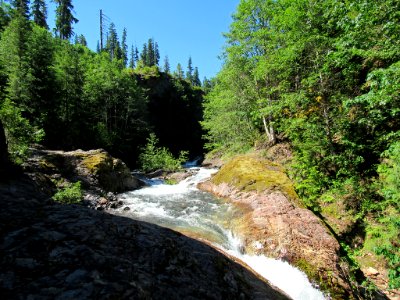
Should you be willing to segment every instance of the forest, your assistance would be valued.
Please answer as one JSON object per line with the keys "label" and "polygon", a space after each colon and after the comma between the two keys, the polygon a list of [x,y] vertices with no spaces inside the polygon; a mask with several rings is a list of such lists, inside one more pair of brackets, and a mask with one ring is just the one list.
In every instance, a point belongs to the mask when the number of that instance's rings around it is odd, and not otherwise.
{"label": "forest", "polygon": [[206,98],[203,126],[207,131],[207,147],[217,153],[236,153],[277,143],[288,143],[293,153],[293,158],[288,167],[298,193],[305,205],[327,221],[329,217],[352,224],[345,230],[332,227],[354,264],[365,263],[365,254],[369,252],[379,256],[375,263],[383,258],[389,269],[390,284],[392,288],[400,288],[400,122],[400,2],[392,0],[382,1],[360,0],[347,1],[335,0],[314,1],[298,0],[243,0],[239,4],[226,37],[223,68],[214,80],[214,87]]}
{"label": "forest", "polygon": [[[128,52],[125,29],[120,42],[114,24],[110,25],[108,37],[103,49],[99,45],[96,52],[88,49],[83,35],[75,36],[72,29],[75,20],[71,1],[57,0],[56,31],[53,35],[46,24],[46,4],[44,0],[14,0],[0,5],[0,147],[7,141],[9,155],[14,162],[22,163],[32,144],[39,144],[50,149],[84,149],[103,148],[135,168],[141,152],[152,136],[175,156],[186,150],[192,158],[207,151],[216,156],[230,156],[279,144],[289,146],[293,156],[286,166],[302,203],[323,219],[340,241],[343,249],[356,268],[361,264],[367,264],[367,253],[373,253],[373,259],[388,266],[391,289],[400,287],[400,2],[395,0],[322,0],[241,0],[233,17],[222,56],[224,66],[214,79],[200,82],[198,69],[189,57],[186,73],[180,63],[172,73],[167,56],[161,68],[157,42],[150,38],[140,52],[133,45]],[[346,222],[345,228],[335,226],[332,218]],[[5,150],[0,148],[0,158],[3,164]]]}
{"label": "forest", "polygon": [[44,0],[32,1],[31,7],[28,1],[11,1],[11,4],[2,3],[0,7],[0,80],[1,102],[0,117],[6,132],[9,151],[14,161],[22,162],[31,144],[36,143],[52,149],[86,149],[103,148],[114,155],[123,159],[132,167],[136,167],[138,157],[151,133],[155,134],[160,147],[166,147],[176,156],[181,151],[187,151],[190,156],[201,155],[203,146],[201,125],[203,93],[198,68],[193,66],[191,57],[188,61],[187,72],[179,63],[175,71],[171,71],[167,56],[161,68],[158,44],[151,38],[144,44],[141,53],[134,45],[128,52],[127,39],[127,30],[123,29],[121,41],[114,24],[110,24],[103,49],[98,48],[96,52],[88,49],[84,35],[75,35],[72,28],[74,23],[78,21],[73,14],[73,6],[71,1],[57,1],[56,22],[55,35],[51,33],[46,22],[47,6]]}

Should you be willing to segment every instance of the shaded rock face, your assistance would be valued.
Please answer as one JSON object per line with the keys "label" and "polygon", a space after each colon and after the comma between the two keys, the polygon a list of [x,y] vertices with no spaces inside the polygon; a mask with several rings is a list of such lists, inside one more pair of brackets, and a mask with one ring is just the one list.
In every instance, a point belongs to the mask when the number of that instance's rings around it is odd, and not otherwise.
{"label": "shaded rock face", "polygon": [[221,170],[209,181],[199,185],[200,189],[210,192],[220,197],[226,198],[237,204],[242,209],[243,213],[238,219],[233,221],[245,240],[246,251],[282,259],[300,268],[304,271],[323,288],[329,290],[335,298],[348,298],[351,293],[351,287],[347,281],[348,273],[348,266],[340,260],[339,253],[340,248],[337,241],[319,219],[310,211],[300,206],[299,201],[289,180],[284,173],[282,168],[272,163],[253,157],[243,156],[235,159],[223,166]]}
{"label": "shaded rock face", "polygon": [[31,157],[24,166],[25,170],[36,182],[41,181],[40,185],[42,190],[50,195],[54,194],[57,186],[62,185],[64,181],[69,182],[81,181],[84,190],[85,198],[90,206],[98,206],[102,207],[117,206],[116,199],[112,194],[135,189],[141,186],[140,182],[132,176],[129,169],[121,160],[113,158],[103,149],[87,151],[78,150],[69,152],[59,151],[42,150],[34,149]]}
{"label": "shaded rock face", "polygon": [[232,261],[213,248],[173,231],[150,224],[112,215],[80,206],[72,205],[61,205],[46,199],[45,195],[36,190],[37,183],[27,177],[21,181],[0,185],[0,288],[0,293],[3,299],[279,299],[290,299],[248,270]]}

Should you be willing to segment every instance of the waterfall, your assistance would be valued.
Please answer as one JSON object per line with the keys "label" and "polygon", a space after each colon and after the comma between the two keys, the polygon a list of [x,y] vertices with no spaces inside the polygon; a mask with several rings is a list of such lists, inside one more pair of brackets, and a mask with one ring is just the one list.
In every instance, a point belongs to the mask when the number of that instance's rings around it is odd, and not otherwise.
{"label": "waterfall", "polygon": [[197,189],[196,184],[208,178],[218,170],[215,169],[193,168],[197,173],[175,185],[168,185],[158,181],[147,181],[150,186],[137,190],[125,193],[119,196],[123,201],[125,205],[114,213],[128,217],[152,223],[186,233],[194,237],[207,240],[218,248],[242,261],[252,269],[271,283],[285,292],[294,299],[305,300],[316,300],[325,299],[322,292],[313,287],[304,273],[285,262],[260,255],[249,255],[244,252],[244,247],[239,237],[234,234],[234,228],[229,228],[229,223],[237,210],[233,205]]}

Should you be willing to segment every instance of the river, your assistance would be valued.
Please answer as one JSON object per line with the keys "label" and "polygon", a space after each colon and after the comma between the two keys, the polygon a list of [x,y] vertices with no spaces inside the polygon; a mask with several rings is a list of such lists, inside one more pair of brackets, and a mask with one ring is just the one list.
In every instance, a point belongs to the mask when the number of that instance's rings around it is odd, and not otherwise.
{"label": "river", "polygon": [[201,191],[196,188],[197,183],[210,177],[217,170],[201,168],[192,168],[194,175],[175,185],[164,184],[161,180],[146,180],[149,186],[119,195],[124,204],[121,208],[116,210],[116,214],[152,223],[178,231],[201,240],[206,240],[225,252],[241,260],[271,283],[287,293],[292,299],[305,300],[316,300],[325,299],[324,295],[310,283],[306,275],[286,262],[261,256],[244,254],[244,248],[240,239],[235,234],[235,230],[231,225],[231,221],[238,216],[239,212],[232,204]]}

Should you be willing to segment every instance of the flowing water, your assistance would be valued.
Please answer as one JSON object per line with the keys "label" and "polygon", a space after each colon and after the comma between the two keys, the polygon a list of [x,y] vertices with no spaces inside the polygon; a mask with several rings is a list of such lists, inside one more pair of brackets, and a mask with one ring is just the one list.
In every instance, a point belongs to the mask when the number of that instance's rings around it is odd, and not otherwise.
{"label": "flowing water", "polygon": [[184,233],[190,236],[206,240],[233,256],[241,260],[274,285],[278,287],[294,299],[309,300],[325,299],[322,293],[312,286],[305,274],[283,261],[272,259],[263,256],[249,255],[242,252],[244,248],[239,238],[235,236],[234,231],[230,223],[240,212],[232,205],[207,193],[201,191],[196,188],[197,183],[210,177],[216,170],[201,168],[192,168],[194,175],[175,185],[168,185],[159,180],[146,180],[148,187],[122,194],[120,198],[124,201],[124,206],[116,211],[116,213],[127,217],[152,223]]}

